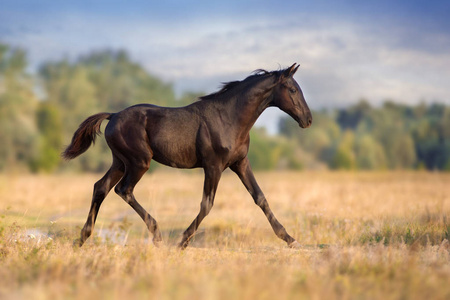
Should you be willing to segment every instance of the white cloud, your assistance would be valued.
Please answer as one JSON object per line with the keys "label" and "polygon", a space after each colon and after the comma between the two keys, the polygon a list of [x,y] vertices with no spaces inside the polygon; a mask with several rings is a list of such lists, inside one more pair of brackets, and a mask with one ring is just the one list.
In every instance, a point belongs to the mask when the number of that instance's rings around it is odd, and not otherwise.
{"label": "white cloud", "polygon": [[[222,81],[242,79],[255,69],[262,68],[271,70],[297,62],[302,64],[297,77],[312,107],[341,106],[364,97],[375,103],[388,99],[409,102],[416,102],[422,100],[438,100],[450,103],[450,65],[449,36],[441,33],[409,32],[403,28],[353,23],[340,20],[299,16],[275,21],[255,18],[247,20],[218,18],[191,20],[185,23],[176,23],[139,19],[118,20],[113,17],[69,14],[48,18],[22,17],[23,26],[14,27],[10,21],[8,29],[0,32],[9,32],[2,40],[27,49],[31,62],[36,64],[48,59],[73,58],[96,49],[111,48],[124,48],[150,71],[174,83],[180,89],[202,90],[208,92],[215,90]],[[415,43],[409,40],[414,35]]]}
{"label": "white cloud", "polygon": [[[450,78],[450,55],[446,53],[439,54],[389,45],[389,40],[384,39],[385,32],[368,34],[357,29],[357,25],[344,23],[327,26],[312,27],[288,26],[281,28],[267,26],[256,30],[252,28],[244,28],[239,31],[224,33],[213,36],[202,36],[181,47],[166,48],[166,56],[177,57],[160,61],[155,67],[166,71],[176,81],[200,79],[222,75],[227,79],[231,75],[246,74],[257,68],[275,69],[278,63],[286,67],[295,61],[302,64],[298,77],[311,99],[315,99],[316,106],[337,105],[355,101],[363,97],[375,102],[391,99],[416,102],[423,99],[432,100],[449,101],[449,88],[446,83]],[[149,66],[153,63],[145,63]]]}

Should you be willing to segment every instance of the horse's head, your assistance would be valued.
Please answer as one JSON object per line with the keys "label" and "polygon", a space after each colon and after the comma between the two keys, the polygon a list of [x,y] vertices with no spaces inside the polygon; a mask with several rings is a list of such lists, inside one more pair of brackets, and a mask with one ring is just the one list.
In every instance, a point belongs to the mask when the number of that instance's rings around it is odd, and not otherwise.
{"label": "horse's head", "polygon": [[296,121],[297,121],[300,127],[306,128],[312,125],[312,115],[303,95],[302,91],[299,85],[293,77],[299,66],[294,63],[292,66],[280,72],[278,81],[273,90],[273,99],[271,104],[279,108],[291,116]]}

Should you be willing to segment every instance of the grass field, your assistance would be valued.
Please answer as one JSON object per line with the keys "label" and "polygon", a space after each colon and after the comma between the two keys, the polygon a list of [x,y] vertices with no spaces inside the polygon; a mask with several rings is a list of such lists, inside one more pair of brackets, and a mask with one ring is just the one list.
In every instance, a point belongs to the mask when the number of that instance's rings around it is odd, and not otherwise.
{"label": "grass field", "polygon": [[288,230],[305,248],[293,251],[275,236],[263,214],[234,174],[226,172],[222,177],[212,211],[202,224],[190,247],[184,251],[177,250],[175,246],[184,230],[198,213],[201,196],[203,176],[201,171],[172,171],[147,174],[136,187],[136,198],[159,222],[165,243],[160,249],[154,247],[143,223],[130,207],[113,192],[107,197],[100,211],[94,234],[82,248],[72,248],[72,241],[78,237],[88,212],[93,184],[100,176],[92,174],[65,175],[0,175],[0,299],[279,299],[450,299],[450,174],[419,172],[351,173],[336,172],[260,173],[256,176],[275,214]]}

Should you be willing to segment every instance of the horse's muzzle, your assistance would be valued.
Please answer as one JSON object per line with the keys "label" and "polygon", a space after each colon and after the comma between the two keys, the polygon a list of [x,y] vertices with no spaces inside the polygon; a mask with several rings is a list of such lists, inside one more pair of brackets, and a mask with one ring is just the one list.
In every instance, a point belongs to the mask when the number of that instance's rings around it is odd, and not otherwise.
{"label": "horse's muzzle", "polygon": [[309,112],[308,112],[305,117],[300,117],[298,121],[300,127],[303,128],[307,128],[311,126],[312,124],[312,114]]}

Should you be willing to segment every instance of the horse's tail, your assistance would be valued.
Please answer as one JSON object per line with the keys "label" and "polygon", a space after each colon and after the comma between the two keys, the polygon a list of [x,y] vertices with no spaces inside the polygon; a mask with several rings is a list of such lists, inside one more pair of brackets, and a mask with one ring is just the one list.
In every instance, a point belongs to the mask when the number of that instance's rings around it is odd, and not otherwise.
{"label": "horse's tail", "polygon": [[103,112],[105,113],[99,113],[91,116],[81,123],[79,127],[74,134],[71,143],[65,150],[61,155],[64,159],[69,160],[74,158],[85,152],[89,148],[92,143],[95,143],[96,136],[100,134],[100,127],[102,122],[106,119],[110,119],[113,114]]}

